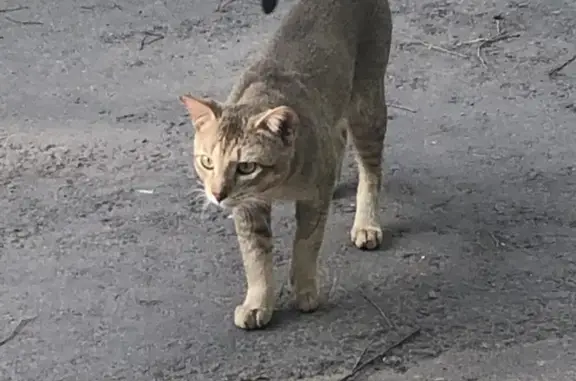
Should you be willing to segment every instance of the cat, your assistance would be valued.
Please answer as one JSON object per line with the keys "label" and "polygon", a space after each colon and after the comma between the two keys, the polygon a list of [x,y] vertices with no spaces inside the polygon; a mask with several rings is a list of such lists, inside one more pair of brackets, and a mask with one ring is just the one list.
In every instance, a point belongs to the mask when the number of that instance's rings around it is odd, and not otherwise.
{"label": "cat", "polygon": [[339,178],[345,149],[349,137],[355,149],[359,173],[354,220],[350,240],[358,249],[373,250],[382,245],[383,233],[379,219],[379,193],[382,181],[382,154],[387,125],[384,79],[389,59],[392,28],[390,7],[387,0],[301,0],[291,9],[265,51],[243,72],[224,103],[187,94],[179,97],[186,107],[195,131],[193,144],[194,168],[203,185],[206,197],[211,203],[232,211],[247,282],[246,300],[234,310],[234,324],[243,329],[263,328],[270,322],[275,306],[272,255],[271,206],[274,199],[295,201],[296,230],[290,267],[290,279],[296,306],[302,312],[315,311],[319,305],[317,278],[317,264],[334,188]]}

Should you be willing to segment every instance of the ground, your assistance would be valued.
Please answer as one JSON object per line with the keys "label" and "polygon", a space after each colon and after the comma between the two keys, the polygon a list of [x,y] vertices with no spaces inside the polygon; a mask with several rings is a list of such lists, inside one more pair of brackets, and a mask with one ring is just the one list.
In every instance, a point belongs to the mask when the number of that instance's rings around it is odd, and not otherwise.
{"label": "ground", "polygon": [[[382,194],[382,219],[395,235],[391,246],[375,252],[360,252],[349,245],[348,232],[352,224],[356,171],[349,156],[339,199],[335,199],[322,256],[323,305],[319,311],[305,316],[294,311],[285,292],[270,328],[249,333],[233,327],[233,307],[243,299],[244,277],[231,220],[217,209],[203,211],[190,161],[191,126],[177,97],[186,91],[223,99],[239,72],[273,32],[293,1],[281,1],[274,15],[264,16],[257,0],[233,2],[217,13],[216,2],[201,0],[174,1],[6,0],[0,4],[0,309],[0,379],[8,381],[67,380],[338,380],[350,371],[368,344],[372,344],[363,358],[370,358],[417,327],[421,332],[355,376],[359,380],[571,380],[575,379],[576,215],[576,61],[552,72],[576,53],[576,4],[571,0],[504,1],[500,0],[393,0],[394,41],[386,86],[390,112],[386,151],[386,184]],[[293,230],[292,207],[288,204],[275,208],[277,284],[283,284]],[[19,321],[33,319],[16,331]]]}

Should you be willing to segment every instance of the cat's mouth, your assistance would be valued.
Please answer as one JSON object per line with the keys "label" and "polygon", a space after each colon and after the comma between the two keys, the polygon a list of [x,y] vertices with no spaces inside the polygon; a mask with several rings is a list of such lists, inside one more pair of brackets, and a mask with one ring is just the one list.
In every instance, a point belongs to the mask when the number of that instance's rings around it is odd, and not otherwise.
{"label": "cat's mouth", "polygon": [[222,200],[217,200],[214,196],[207,192],[206,195],[207,198],[210,203],[222,209],[226,210],[230,210],[242,204],[241,203],[241,202],[237,200],[230,198],[226,198]]}
{"label": "cat's mouth", "polygon": [[231,209],[235,207],[237,203],[234,201],[230,199],[226,199],[219,201],[209,194],[206,194],[207,198],[210,203],[222,209]]}
{"label": "cat's mouth", "polygon": [[252,198],[244,198],[242,199],[227,199],[223,200],[217,204],[221,209],[229,211],[236,208],[248,208],[260,205],[264,203],[264,201],[258,199]]}
{"label": "cat's mouth", "polygon": [[210,203],[224,210],[231,210],[238,207],[248,207],[264,203],[264,202],[261,198],[249,196],[247,197],[238,196],[240,197],[227,197],[223,199],[219,200],[213,195],[206,191],[206,197]]}

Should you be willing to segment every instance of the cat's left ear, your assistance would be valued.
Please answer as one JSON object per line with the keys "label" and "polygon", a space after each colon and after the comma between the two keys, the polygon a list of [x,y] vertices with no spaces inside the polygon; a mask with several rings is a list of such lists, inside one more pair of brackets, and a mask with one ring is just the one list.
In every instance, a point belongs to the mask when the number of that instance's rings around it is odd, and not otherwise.
{"label": "cat's left ear", "polygon": [[195,97],[190,94],[179,96],[180,101],[184,104],[188,111],[194,125],[197,128],[208,121],[217,119],[222,114],[222,108],[219,103],[211,99],[203,99]]}
{"label": "cat's left ear", "polygon": [[287,106],[280,106],[264,112],[255,125],[258,128],[264,128],[273,134],[281,138],[283,142],[287,145],[293,144],[296,134],[296,130],[299,123],[299,117],[293,109]]}

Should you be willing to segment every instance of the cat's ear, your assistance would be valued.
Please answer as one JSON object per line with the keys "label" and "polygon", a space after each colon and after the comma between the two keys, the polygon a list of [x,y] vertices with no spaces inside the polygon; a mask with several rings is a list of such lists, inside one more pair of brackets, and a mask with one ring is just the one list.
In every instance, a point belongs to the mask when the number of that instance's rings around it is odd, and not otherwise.
{"label": "cat's ear", "polygon": [[190,94],[186,94],[179,97],[180,101],[184,104],[187,109],[194,126],[197,128],[204,123],[208,121],[217,119],[221,114],[222,108],[218,102],[210,99],[203,99],[195,97]]}
{"label": "cat's ear", "polygon": [[294,141],[296,134],[296,130],[299,123],[299,118],[296,112],[291,108],[287,106],[279,106],[263,113],[258,120],[255,125],[258,128],[262,128],[266,129],[273,134],[281,138],[286,145],[291,145]]}

